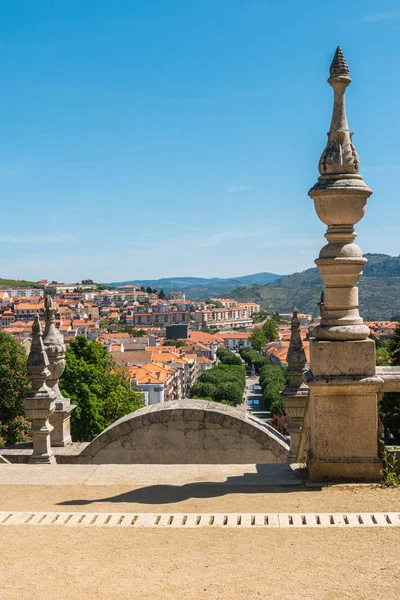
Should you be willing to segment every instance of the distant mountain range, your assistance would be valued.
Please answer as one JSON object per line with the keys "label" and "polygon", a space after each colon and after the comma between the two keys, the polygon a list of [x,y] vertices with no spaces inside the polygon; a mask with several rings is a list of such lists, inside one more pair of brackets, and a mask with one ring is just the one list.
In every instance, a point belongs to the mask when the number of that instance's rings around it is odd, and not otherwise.
{"label": "distant mountain range", "polygon": [[[292,312],[294,305],[302,312],[318,315],[320,310],[317,304],[319,302],[323,284],[317,268],[312,268],[301,272],[282,277],[275,281],[266,285],[252,284],[237,288],[229,293],[229,297],[242,301],[253,301],[259,303],[265,310],[283,312]],[[359,289],[360,312],[365,319],[389,319],[395,315],[400,315],[400,256],[394,257],[383,254],[365,254],[368,261],[360,278]]]}
{"label": "distant mountain range", "polygon": [[146,287],[150,286],[151,288],[159,290],[163,289],[167,293],[171,291],[183,291],[189,299],[205,299],[214,296],[223,296],[231,290],[240,286],[257,284],[261,286],[275,281],[283,276],[276,274],[267,272],[263,272],[245,276],[229,278],[213,278],[179,277],[165,278],[153,280],[132,280],[120,282],[113,282],[107,285],[118,286],[131,284]]}

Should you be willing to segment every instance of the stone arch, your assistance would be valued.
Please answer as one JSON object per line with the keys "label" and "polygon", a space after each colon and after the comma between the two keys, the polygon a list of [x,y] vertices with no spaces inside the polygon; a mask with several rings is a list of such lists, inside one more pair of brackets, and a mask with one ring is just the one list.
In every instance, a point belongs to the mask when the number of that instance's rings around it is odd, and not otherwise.
{"label": "stone arch", "polygon": [[224,464],[281,463],[285,462],[289,448],[285,438],[277,431],[260,420],[240,410],[217,403],[199,400],[182,400],[153,405],[136,411],[118,420],[93,440],[83,451],[78,458],[78,462],[100,464],[104,463],[125,464]]}

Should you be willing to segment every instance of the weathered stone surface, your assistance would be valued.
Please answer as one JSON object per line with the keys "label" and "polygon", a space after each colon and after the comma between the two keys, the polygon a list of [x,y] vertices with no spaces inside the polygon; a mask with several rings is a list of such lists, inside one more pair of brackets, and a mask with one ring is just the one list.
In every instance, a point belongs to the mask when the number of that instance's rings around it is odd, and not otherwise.
{"label": "weathered stone surface", "polygon": [[284,462],[289,448],[280,435],[271,428],[265,427],[264,423],[253,417],[251,421],[242,412],[228,406],[222,406],[216,403],[191,400],[185,400],[156,405],[139,410],[119,420],[96,438],[77,458],[77,462],[109,463],[122,464],[132,463],[167,464],[209,464],[280,463]]}
{"label": "weathered stone surface", "polygon": [[376,362],[375,342],[371,339],[363,340],[353,340],[332,342],[313,339],[310,342],[310,358],[312,374],[315,377],[344,376],[375,376]]}
{"label": "weathered stone surface", "polygon": [[322,249],[316,262],[324,283],[324,290],[320,305],[322,323],[312,332],[316,339],[311,339],[310,368],[307,380],[310,390],[300,437],[298,454],[307,454],[310,479],[317,480],[337,478],[354,480],[365,479],[379,480],[378,435],[378,393],[383,380],[375,375],[375,343],[368,339],[369,331],[358,312],[358,280],[366,261],[361,250],[354,242],[356,236],[354,225],[362,219],[365,213],[367,200],[372,192],[359,175],[359,162],[347,121],[345,105],[345,90],[351,81],[347,64],[340,47],[338,48],[331,66],[329,82],[334,91],[334,105],[328,142],[319,162],[320,178],[310,192],[319,219],[328,226],[325,236],[328,242]]}

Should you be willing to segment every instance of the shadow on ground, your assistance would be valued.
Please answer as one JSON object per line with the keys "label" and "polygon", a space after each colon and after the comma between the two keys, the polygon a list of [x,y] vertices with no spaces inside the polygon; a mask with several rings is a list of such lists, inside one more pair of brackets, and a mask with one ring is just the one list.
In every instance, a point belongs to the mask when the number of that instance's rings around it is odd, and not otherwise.
{"label": "shadow on ground", "polygon": [[281,473],[282,465],[256,465],[258,473],[246,473],[240,476],[229,477],[223,482],[196,482],[177,486],[168,484],[150,485],[139,488],[117,495],[90,500],[86,499],[77,499],[60,502],[61,506],[87,505],[95,503],[126,503],[149,504],[170,504],[177,503],[194,498],[202,499],[219,497],[231,494],[251,494],[286,493],[302,491],[311,492],[320,491],[322,486],[305,487],[306,472],[299,471],[295,474],[288,469],[288,476],[286,482]]}

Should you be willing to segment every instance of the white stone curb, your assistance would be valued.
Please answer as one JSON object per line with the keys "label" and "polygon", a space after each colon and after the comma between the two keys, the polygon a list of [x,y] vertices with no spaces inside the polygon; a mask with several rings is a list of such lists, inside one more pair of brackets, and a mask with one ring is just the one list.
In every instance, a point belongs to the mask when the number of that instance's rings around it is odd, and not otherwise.
{"label": "white stone curb", "polygon": [[12,512],[2,511],[0,515],[0,526],[38,525],[63,525],[69,527],[122,527],[171,529],[180,528],[188,529],[201,528],[283,528],[287,529],[324,528],[344,528],[387,527],[400,526],[400,513],[387,512],[355,513],[190,513],[121,513],[71,512]]}

